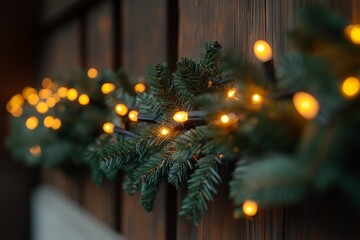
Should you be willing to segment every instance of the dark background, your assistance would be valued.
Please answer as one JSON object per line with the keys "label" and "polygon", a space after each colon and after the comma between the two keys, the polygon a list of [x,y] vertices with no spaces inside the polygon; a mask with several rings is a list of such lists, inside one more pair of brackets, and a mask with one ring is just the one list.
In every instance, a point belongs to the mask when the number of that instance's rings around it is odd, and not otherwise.
{"label": "dark background", "polygon": [[16,162],[12,160],[9,153],[4,146],[5,137],[7,133],[7,119],[9,115],[6,111],[6,104],[12,96],[20,91],[25,86],[33,83],[35,78],[37,58],[36,53],[37,47],[36,43],[37,33],[37,1],[31,0],[23,0],[19,1],[9,0],[0,0],[0,69],[1,115],[0,134],[1,142],[0,185],[0,239],[19,240],[29,239],[30,232],[29,221],[29,198],[31,189],[34,183],[34,176],[33,171],[26,167],[20,162]]}

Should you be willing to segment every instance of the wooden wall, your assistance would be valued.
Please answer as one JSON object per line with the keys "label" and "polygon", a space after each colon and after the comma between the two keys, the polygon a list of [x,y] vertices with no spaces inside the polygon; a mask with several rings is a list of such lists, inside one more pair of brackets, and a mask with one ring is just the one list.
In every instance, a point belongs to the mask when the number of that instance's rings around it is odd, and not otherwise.
{"label": "wooden wall", "polygon": [[[45,0],[43,8],[44,12],[41,24],[43,30],[40,75],[50,75],[58,73],[67,74],[75,67],[95,67],[100,70],[123,67],[135,81],[144,75],[147,64],[166,61],[173,67],[177,59],[182,56],[198,57],[204,42],[208,40],[218,40],[223,44],[224,48],[251,61],[256,62],[252,52],[252,45],[255,40],[262,38],[268,40],[274,49],[275,65],[280,55],[290,47],[284,35],[294,24],[296,10],[305,3],[324,4],[336,10],[341,14],[355,21],[360,21],[360,5],[358,0],[258,0],[254,1],[242,0],[75,0],[69,0],[59,6],[58,1]],[[121,192],[121,182],[109,182],[101,189],[94,186],[88,174],[84,172],[75,177],[70,178],[57,171],[53,172],[46,171],[43,175],[46,182],[50,182],[87,209],[101,221],[120,231],[129,239],[183,240],[198,239],[334,239],[352,231],[346,228],[340,229],[335,233],[328,228],[337,223],[327,220],[333,218],[330,213],[332,203],[322,205],[323,199],[311,201],[300,206],[262,210],[254,219],[234,220],[232,216],[232,204],[228,199],[228,189],[226,183],[220,186],[219,193],[211,204],[199,226],[194,226],[187,220],[176,216],[178,207],[186,190],[184,189],[176,193],[172,187],[165,184],[162,186],[155,204],[155,211],[150,214],[143,211],[139,205],[139,196],[130,197]],[[339,220],[343,215],[339,213]]]}

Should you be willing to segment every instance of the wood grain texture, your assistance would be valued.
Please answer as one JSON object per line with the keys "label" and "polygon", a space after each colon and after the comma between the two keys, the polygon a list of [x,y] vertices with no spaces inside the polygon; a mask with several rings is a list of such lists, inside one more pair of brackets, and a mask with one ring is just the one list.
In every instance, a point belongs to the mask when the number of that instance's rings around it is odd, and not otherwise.
{"label": "wood grain texture", "polygon": [[[293,0],[289,1],[261,0],[254,1],[240,0],[211,0],[207,1],[195,0],[181,0],[180,5],[180,15],[178,56],[188,56],[197,58],[205,41],[212,40],[218,40],[226,50],[247,60],[254,63],[259,67],[259,64],[252,52],[253,43],[258,39],[266,39],[273,48],[275,64],[277,64],[280,57],[291,46],[285,37],[286,32],[291,29],[296,21],[296,12],[299,7],[305,4],[317,4],[324,5],[336,10],[342,15],[354,21],[359,18],[359,1],[325,0]],[[322,207],[319,214],[324,214],[325,218],[313,213],[315,208],[322,204],[321,200],[309,206],[305,204],[293,207],[260,210],[257,216],[251,219],[233,220],[232,215],[232,204],[228,199],[227,185],[221,185],[213,203],[211,203],[200,224],[196,227],[184,218],[178,218],[177,240],[198,239],[247,239],[251,240],[270,239],[343,239],[339,237],[352,229],[344,227],[335,234],[330,230],[325,230],[331,227],[336,230],[334,223],[329,223],[328,219],[331,219],[331,207]],[[182,189],[178,195],[178,205],[182,200],[186,190]],[[339,219],[344,219],[344,215],[339,214]],[[317,226],[322,226],[319,230]]]}
{"label": "wood grain texture", "polygon": [[113,50],[113,29],[112,2],[108,1],[103,3],[96,8],[92,10],[88,13],[87,24],[87,40],[87,61],[88,67],[94,67],[99,70],[111,69],[113,65],[113,54],[115,54]]}
{"label": "wood grain texture", "polygon": [[144,0],[124,0],[122,4],[122,24],[123,34],[122,59],[123,67],[129,75],[135,77],[144,76],[148,64],[153,64],[166,61],[166,13],[166,0],[154,0],[150,1]]}
{"label": "wood grain texture", "polygon": [[108,226],[115,227],[116,221],[116,208],[115,204],[120,204],[115,202],[117,198],[116,198],[115,194],[117,194],[116,183],[114,182],[106,182],[100,187],[95,186],[90,176],[86,174],[83,180],[82,193],[82,205],[92,214],[100,221],[108,225]]}
{"label": "wood grain texture", "polygon": [[[166,52],[167,40],[167,5],[166,0],[122,0],[121,12],[122,44],[121,50],[122,54],[122,66],[133,80],[145,75],[147,65],[166,61],[167,56]],[[140,205],[140,199],[139,195],[131,196],[123,193],[121,198],[122,206],[121,210],[122,214],[121,219],[121,232],[130,240],[161,240],[166,239],[166,224],[177,219],[166,219],[166,196],[167,192],[165,186],[161,186],[155,204],[153,213],[146,213]],[[120,188],[119,191],[124,191]]]}
{"label": "wood grain texture", "polygon": [[79,27],[79,23],[76,21],[63,27],[49,36],[42,40],[43,44],[42,45],[40,60],[40,77],[49,76],[54,76],[59,75],[65,78],[69,76],[73,70],[80,67],[80,51],[79,40],[80,36]]}

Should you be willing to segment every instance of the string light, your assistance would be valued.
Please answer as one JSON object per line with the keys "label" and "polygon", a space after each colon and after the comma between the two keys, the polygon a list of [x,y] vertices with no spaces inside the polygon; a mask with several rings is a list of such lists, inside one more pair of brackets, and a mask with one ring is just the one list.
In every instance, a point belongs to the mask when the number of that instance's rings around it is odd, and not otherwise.
{"label": "string light", "polygon": [[51,97],[52,93],[53,92],[49,89],[42,89],[39,91],[39,95],[40,99],[46,99],[50,97]]}
{"label": "string light", "polygon": [[72,88],[67,91],[67,95],[66,95],[68,100],[73,101],[75,101],[77,99],[78,95],[78,93],[76,89]]}
{"label": "string light", "polygon": [[54,130],[58,130],[60,128],[62,124],[60,119],[56,118],[55,118],[52,124],[51,128]]}
{"label": "string light", "polygon": [[78,99],[78,100],[81,105],[85,105],[89,104],[90,100],[89,96],[86,94],[81,94]]}
{"label": "string light", "polygon": [[360,44],[360,24],[356,24],[358,25],[348,25],[345,29],[345,33],[351,41],[355,44]]}
{"label": "string light", "polygon": [[87,72],[88,77],[92,79],[96,78],[98,74],[98,71],[94,68],[89,68]]}
{"label": "string light", "polygon": [[128,117],[131,121],[137,122],[138,120],[138,112],[134,110],[133,110],[129,112]]}
{"label": "string light", "polygon": [[46,99],[46,105],[50,108],[54,107],[55,106],[57,101],[56,100],[54,97],[50,97]]}
{"label": "string light", "polygon": [[25,87],[22,92],[22,94],[24,99],[28,99],[30,95],[34,94],[36,95],[37,93],[36,89],[29,87]]}
{"label": "string light", "polygon": [[115,85],[111,83],[104,83],[101,88],[102,93],[104,94],[108,94],[114,91],[115,89]]}
{"label": "string light", "polygon": [[32,116],[28,118],[25,123],[26,127],[31,130],[35,129],[38,125],[38,118],[34,116]]}
{"label": "string light", "polygon": [[42,87],[45,88],[49,89],[53,87],[53,81],[49,78],[47,77],[43,79],[42,83]]}
{"label": "string light", "polygon": [[41,154],[41,147],[38,145],[36,145],[30,148],[29,149],[30,154],[36,157],[39,157]]}
{"label": "string light", "polygon": [[8,112],[14,117],[20,117],[22,115],[23,111],[22,107],[13,107],[9,101],[6,106]]}
{"label": "string light", "polygon": [[145,91],[146,89],[146,88],[145,84],[141,83],[137,83],[134,88],[135,88],[135,90],[136,92],[141,93]]}
{"label": "string light", "polygon": [[42,114],[47,112],[49,108],[48,107],[46,103],[44,102],[40,102],[36,105],[36,109],[39,113],[43,113]]}
{"label": "string light", "polygon": [[160,130],[160,133],[165,136],[169,134],[170,133],[170,129],[166,127],[162,127]]}
{"label": "string light", "polygon": [[30,96],[29,94],[28,100],[27,98],[29,104],[32,105],[36,105],[39,101],[40,100],[38,95],[36,94],[31,94]]}
{"label": "string light", "polygon": [[251,217],[255,215],[258,211],[258,205],[255,201],[251,200],[248,200],[244,201],[242,208],[245,215]]}
{"label": "string light", "polygon": [[293,103],[297,111],[300,115],[306,119],[310,120],[316,117],[320,107],[318,102],[313,96],[308,93],[304,92],[297,92],[293,97]]}
{"label": "string light", "polygon": [[57,93],[60,98],[66,98],[67,96],[68,89],[65,87],[60,87],[59,89],[58,87]]}
{"label": "string light", "polygon": [[115,106],[115,110],[117,114],[121,116],[125,116],[127,114],[128,110],[127,106],[123,104],[118,104]]}
{"label": "string light", "polygon": [[109,133],[110,134],[114,132],[114,128],[115,128],[114,124],[109,122],[107,122],[103,124],[103,130],[105,133]]}
{"label": "string light", "polygon": [[50,128],[51,128],[54,122],[54,117],[50,116],[46,116],[48,117],[45,117],[43,123],[45,127]]}
{"label": "string light", "polygon": [[60,96],[56,93],[55,92],[52,96],[52,98],[55,98],[53,99],[57,102],[56,103],[60,101],[61,100]]}
{"label": "string light", "polygon": [[341,86],[341,90],[344,96],[350,98],[355,96],[359,93],[360,87],[360,81],[358,78],[354,77],[347,77],[343,82]]}
{"label": "string light", "polygon": [[181,122],[180,123],[184,122],[188,120],[188,113],[184,111],[180,111],[176,112],[173,116],[173,120],[177,122]]}
{"label": "string light", "polygon": [[21,94],[17,94],[15,95],[11,98],[10,103],[12,107],[21,107],[23,104],[24,103],[24,99],[22,95]]}
{"label": "string light", "polygon": [[229,123],[230,119],[231,118],[227,115],[225,114],[221,116],[220,121],[225,124]]}
{"label": "string light", "polygon": [[251,97],[251,102],[254,104],[261,104],[262,102],[262,96],[259,94],[253,94]]}
{"label": "string light", "polygon": [[236,93],[236,88],[230,88],[232,89],[228,90],[227,94],[228,98],[234,98]]}
{"label": "string light", "polygon": [[262,62],[266,62],[272,59],[272,50],[270,46],[266,41],[262,40],[257,40],[254,45],[253,47],[254,53],[258,60],[259,60]]}

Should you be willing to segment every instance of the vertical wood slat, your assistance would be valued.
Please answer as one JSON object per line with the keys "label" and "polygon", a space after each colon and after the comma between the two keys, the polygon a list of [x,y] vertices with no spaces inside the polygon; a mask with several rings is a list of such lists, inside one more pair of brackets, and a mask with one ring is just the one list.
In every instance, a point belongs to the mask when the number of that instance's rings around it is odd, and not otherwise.
{"label": "vertical wood slat", "polygon": [[113,5],[111,1],[106,1],[100,5],[96,8],[87,13],[87,24],[86,22],[87,34],[86,38],[87,44],[87,67],[94,67],[100,71],[106,69],[111,69],[113,65],[113,53],[114,55],[113,46],[113,27],[114,21],[112,12]]}
{"label": "vertical wood slat", "polygon": [[63,77],[68,77],[73,70],[80,67],[80,56],[79,35],[80,27],[78,21],[73,22],[64,26],[56,32],[55,32],[43,39],[43,46],[41,50],[40,65],[40,76],[42,77],[50,75],[51,76],[61,75]]}
{"label": "vertical wood slat", "polygon": [[[289,46],[285,38],[285,34],[293,25],[295,21],[296,10],[305,3],[318,4],[323,4],[338,10],[341,14],[350,18],[352,14],[354,20],[358,19],[360,9],[358,1],[354,0],[352,6],[347,1],[335,0],[309,0],[278,1],[262,0],[257,1],[233,0],[222,1],[218,0],[202,1],[196,0],[182,0],[180,4],[179,56],[185,56],[198,57],[204,42],[210,40],[218,40],[225,48],[234,54],[242,57],[249,61],[259,65],[252,52],[252,46],[255,41],[263,38],[271,44],[274,51],[275,64]],[[306,217],[299,221],[295,211],[282,208],[277,208],[261,210],[257,216],[251,220],[241,219],[236,222],[231,217],[232,211],[231,207],[232,203],[228,201],[227,186],[218,186],[219,193],[215,198],[214,202],[209,204],[209,208],[199,226],[195,227],[188,221],[182,218],[178,219],[178,240],[187,239],[308,239],[316,239],[319,234],[316,229],[311,227]],[[178,195],[179,205],[183,198],[185,191],[184,188]],[[309,229],[301,234],[297,224]],[[303,211],[310,211],[306,207]],[[299,231],[291,231],[295,228]]]}
{"label": "vertical wood slat", "polygon": [[[88,67],[94,67],[100,71],[100,72],[106,69],[111,69],[113,65],[113,22],[114,22],[112,9],[113,5],[111,1],[105,1],[100,4],[86,13],[86,20],[83,26],[86,30],[84,32],[86,35],[83,43],[86,47],[86,61],[85,61]],[[112,227],[116,227],[117,221],[117,201],[117,183],[115,182],[106,181],[103,186],[97,187],[93,182],[90,175],[88,173],[84,174],[82,193],[82,205],[99,220]]]}
{"label": "vertical wood slat", "polygon": [[[58,75],[67,78],[75,68],[80,67],[80,58],[79,33],[80,27],[78,22],[76,21],[64,26],[57,31],[52,33],[52,34],[41,41],[43,42],[40,57],[40,62],[39,77],[52,76],[56,77]],[[79,176],[70,177],[65,175],[59,171],[53,170],[45,170],[42,174],[42,180],[55,186],[66,195],[78,202],[81,200],[81,182]]]}
{"label": "vertical wood slat", "polygon": [[[122,31],[122,39],[121,58],[122,66],[130,76],[136,78],[145,76],[147,65],[167,61],[167,47],[169,43],[167,42],[168,32],[167,25],[168,9],[166,0],[155,0],[151,1],[143,0],[123,0],[121,6],[122,23],[121,27]],[[171,222],[176,220],[176,218],[170,219],[166,219],[167,214],[166,210],[168,204],[167,199],[168,189],[166,185],[162,183],[155,202],[154,212],[150,213],[146,213],[140,205],[140,198],[139,193],[132,197],[122,192],[121,203],[122,201],[121,218],[121,232],[129,239],[154,239],[158,240],[167,239],[167,228]]]}

